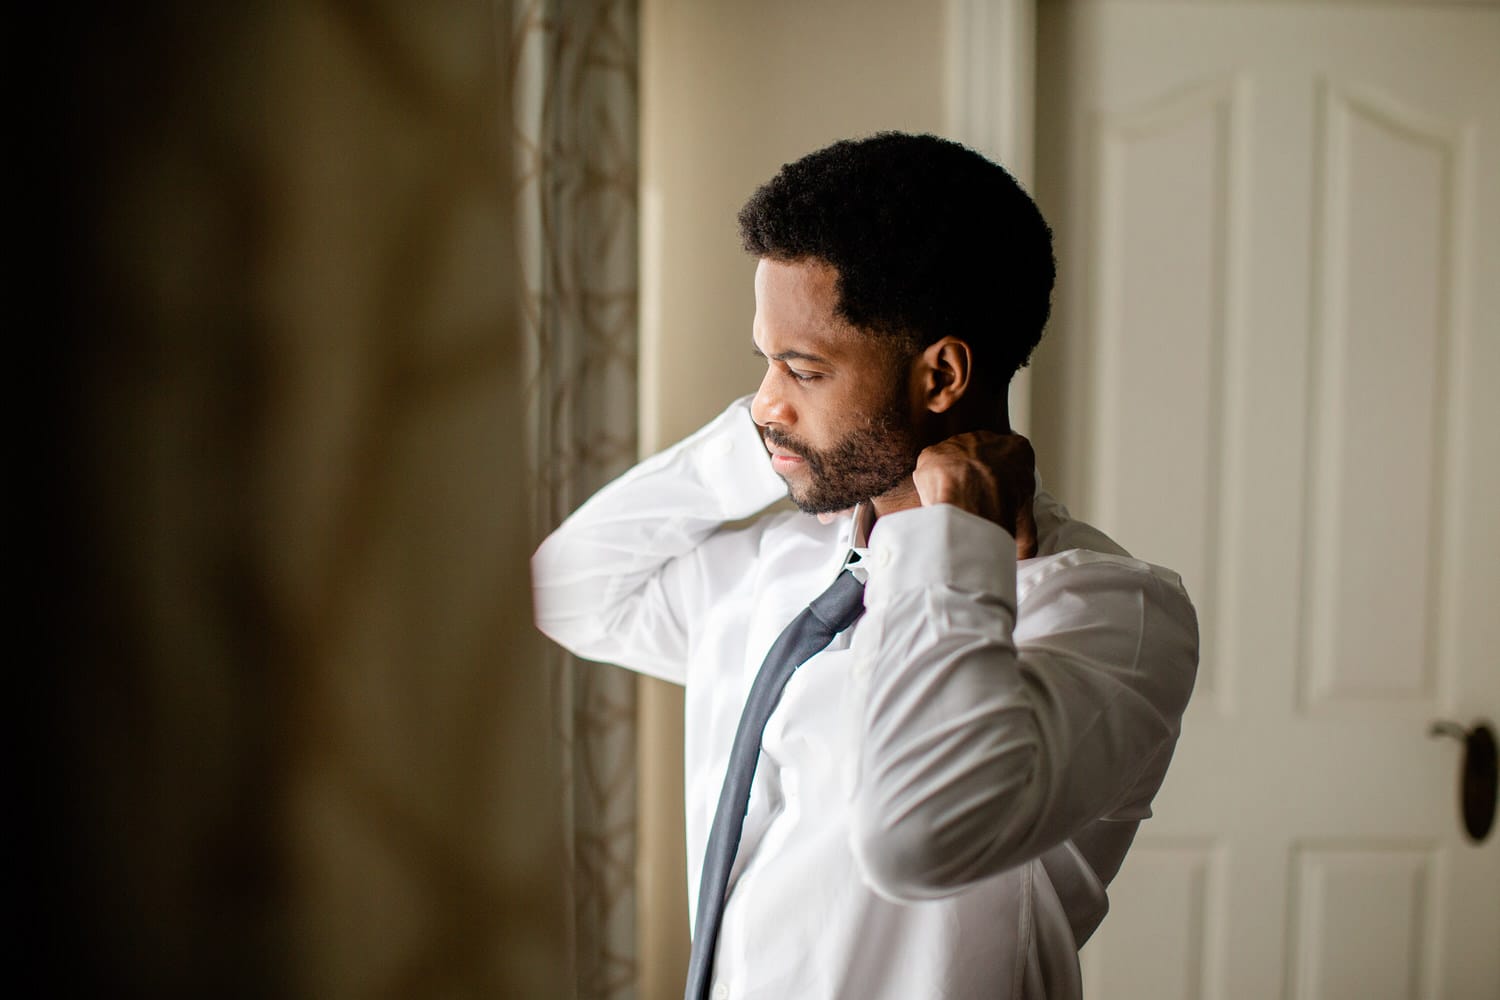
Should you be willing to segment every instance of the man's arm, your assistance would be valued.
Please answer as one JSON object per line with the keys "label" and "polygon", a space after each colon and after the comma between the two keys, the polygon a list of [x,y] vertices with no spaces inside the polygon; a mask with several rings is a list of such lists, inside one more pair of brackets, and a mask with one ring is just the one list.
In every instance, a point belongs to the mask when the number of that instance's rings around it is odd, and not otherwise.
{"label": "man's arm", "polygon": [[618,664],[680,683],[685,682],[688,626],[711,598],[704,583],[702,546],[724,522],[747,517],[785,495],[785,483],[772,471],[748,410],[748,398],[736,401],[719,417],[683,441],[636,466],[587,501],[543,542],[531,560],[536,618],[538,629],[579,656]]}
{"label": "man's arm", "polygon": [[875,524],[866,597],[867,615],[854,639],[857,778],[853,793],[852,845],[871,886],[896,899],[943,896],[1037,856],[1099,818],[1150,800],[1175,741],[1197,664],[1197,621],[1179,582],[1140,562],[1090,553],[1066,553],[1047,565],[1029,593],[1025,630],[1016,631],[1016,540],[992,521],[945,503],[889,514]]}

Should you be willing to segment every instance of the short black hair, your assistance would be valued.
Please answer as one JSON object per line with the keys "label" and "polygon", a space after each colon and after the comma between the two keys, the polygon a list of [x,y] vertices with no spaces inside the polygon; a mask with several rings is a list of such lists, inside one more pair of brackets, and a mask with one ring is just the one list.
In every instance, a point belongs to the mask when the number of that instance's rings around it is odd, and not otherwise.
{"label": "short black hair", "polygon": [[744,247],[751,255],[786,262],[817,259],[837,270],[838,314],[858,329],[902,340],[912,352],[950,334],[968,343],[975,354],[976,379],[994,389],[1002,389],[1018,369],[1026,365],[1048,319],[1055,272],[1051,231],[1033,200],[1004,168],[961,144],[932,135],[881,132],[866,138],[840,141],[787,164],[747,200],[738,217]]}

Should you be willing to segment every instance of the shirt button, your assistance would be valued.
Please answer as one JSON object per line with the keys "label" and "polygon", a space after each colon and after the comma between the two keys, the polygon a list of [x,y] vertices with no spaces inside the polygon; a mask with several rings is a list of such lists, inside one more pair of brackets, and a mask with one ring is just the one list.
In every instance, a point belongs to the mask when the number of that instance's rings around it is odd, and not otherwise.
{"label": "shirt button", "polygon": [[713,1000],[728,1000],[730,993],[728,985],[722,982],[714,986],[712,993]]}
{"label": "shirt button", "polygon": [[883,567],[889,566],[893,558],[890,549],[885,547],[880,547],[875,554],[875,561],[878,566]]}

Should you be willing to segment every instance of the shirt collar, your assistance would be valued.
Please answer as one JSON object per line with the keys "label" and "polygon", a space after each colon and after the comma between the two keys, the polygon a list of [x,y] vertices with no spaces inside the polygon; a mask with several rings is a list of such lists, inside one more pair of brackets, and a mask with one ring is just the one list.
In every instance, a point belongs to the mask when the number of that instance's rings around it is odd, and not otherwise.
{"label": "shirt collar", "polygon": [[862,583],[866,583],[868,579],[866,564],[868,553],[868,542],[875,518],[872,504],[865,502],[857,505],[849,522],[849,531],[847,538],[849,550],[841,569],[847,569]]}
{"label": "shirt collar", "polygon": [[851,547],[867,548],[869,538],[875,519],[873,505],[868,502],[863,502],[855,506],[851,521],[851,532],[849,540]]}

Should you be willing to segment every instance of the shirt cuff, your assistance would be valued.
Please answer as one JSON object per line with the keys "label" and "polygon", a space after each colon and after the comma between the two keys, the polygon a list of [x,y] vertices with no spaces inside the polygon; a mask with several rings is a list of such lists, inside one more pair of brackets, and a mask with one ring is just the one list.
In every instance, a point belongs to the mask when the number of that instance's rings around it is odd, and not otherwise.
{"label": "shirt cuff", "polygon": [[750,516],[787,495],[786,482],[773,471],[759,431],[749,414],[750,395],[735,402],[696,436],[693,459],[703,482],[714,492],[727,516],[732,519]]}
{"label": "shirt cuff", "polygon": [[992,595],[1014,610],[1016,599],[1016,553],[1014,537],[998,524],[952,505],[938,504],[888,514],[877,520],[871,533],[865,605],[872,610],[901,592],[936,586]]}

